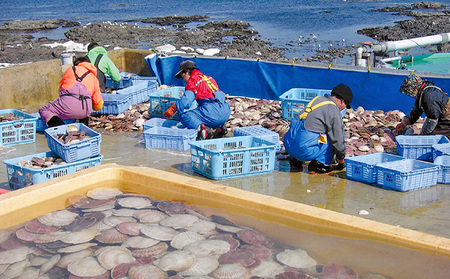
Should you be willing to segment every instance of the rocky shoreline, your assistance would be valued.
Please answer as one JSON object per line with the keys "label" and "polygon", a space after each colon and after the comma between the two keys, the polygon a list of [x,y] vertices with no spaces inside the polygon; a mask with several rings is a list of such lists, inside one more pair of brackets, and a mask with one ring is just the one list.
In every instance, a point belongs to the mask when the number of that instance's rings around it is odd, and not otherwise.
{"label": "rocky shoreline", "polygon": [[[262,40],[257,30],[252,29],[249,23],[235,20],[230,20],[215,22],[209,21],[209,16],[195,15],[193,16],[170,16],[128,20],[122,23],[114,22],[99,22],[81,26],[79,22],[68,21],[63,19],[34,21],[16,21],[8,22],[0,26],[0,63],[24,63],[57,58],[66,50],[63,46],[50,47],[51,44],[71,41],[84,44],[94,41],[106,46],[108,50],[118,47],[125,48],[150,48],[170,43],[178,49],[182,47],[199,48],[216,48],[220,50],[220,56],[226,56],[240,58],[259,58],[272,61],[280,61],[293,60],[285,58],[285,52],[289,46],[283,47],[275,47],[269,42]],[[375,12],[391,12],[402,15],[410,15],[412,19],[396,22],[395,26],[384,26],[357,30],[357,33],[368,36],[378,41],[396,40],[444,33],[450,31],[450,11],[446,10],[446,6],[437,2],[419,2],[406,6],[386,7]],[[352,50],[356,46],[346,47],[336,47],[325,50],[318,50],[315,55],[303,59],[300,61],[316,61],[330,63],[345,56],[353,56]],[[31,34],[38,31],[55,29],[57,28],[71,28],[65,33],[66,39],[55,40],[44,37],[34,38]],[[185,26],[190,23],[198,23],[197,27],[190,29]],[[448,50],[448,44],[438,46],[438,50]]]}

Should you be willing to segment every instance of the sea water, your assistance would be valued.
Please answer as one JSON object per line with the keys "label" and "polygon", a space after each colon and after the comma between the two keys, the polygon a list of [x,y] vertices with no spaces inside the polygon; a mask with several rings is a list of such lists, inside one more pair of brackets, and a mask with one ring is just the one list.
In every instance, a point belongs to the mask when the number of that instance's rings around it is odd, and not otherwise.
{"label": "sea water", "polygon": [[[369,27],[392,25],[397,21],[408,19],[409,17],[386,12],[377,12],[373,10],[390,6],[410,6],[413,1],[405,0],[382,0],[378,1],[356,0],[307,0],[303,1],[281,0],[231,0],[227,1],[211,0],[190,0],[182,1],[170,0],[142,1],[100,0],[95,1],[81,0],[74,2],[67,2],[56,0],[1,0],[0,5],[0,24],[14,20],[36,20],[61,18],[67,20],[79,21],[82,25],[90,22],[111,21],[122,21],[153,17],[162,17],[172,15],[208,15],[210,21],[239,20],[249,22],[254,29],[258,31],[263,40],[271,42],[275,46],[286,47],[286,57],[299,57],[313,53],[318,49],[327,49],[332,46],[344,47],[367,41],[375,41],[369,37],[357,34],[357,30]],[[39,32],[36,36],[45,36],[53,39],[64,38],[64,28],[55,30]],[[450,1],[446,0],[439,3],[450,5]]]}

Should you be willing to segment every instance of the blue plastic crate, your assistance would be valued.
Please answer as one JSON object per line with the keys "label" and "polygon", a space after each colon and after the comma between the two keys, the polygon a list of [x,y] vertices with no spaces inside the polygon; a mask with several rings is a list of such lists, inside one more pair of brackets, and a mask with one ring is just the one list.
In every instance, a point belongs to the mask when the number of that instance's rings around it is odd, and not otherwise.
{"label": "blue plastic crate", "polygon": [[438,156],[442,156],[445,155],[450,156],[450,143],[442,143],[440,144],[434,144],[432,145],[433,155],[433,160],[435,160]]}
{"label": "blue plastic crate", "polygon": [[153,148],[160,149],[172,149],[185,151],[190,149],[189,143],[196,140],[197,135],[197,131],[192,129],[177,129],[162,127],[153,127],[144,131],[143,133],[145,144],[145,148],[149,149]]}
{"label": "blue plastic crate", "polygon": [[400,191],[409,191],[433,186],[437,184],[438,173],[440,166],[430,163],[418,160],[410,159],[382,163],[375,166],[377,173],[377,185],[385,189]]}
{"label": "blue plastic crate", "polygon": [[121,89],[126,88],[130,86],[132,86],[132,78],[136,75],[131,73],[125,72],[121,72],[121,80],[118,82],[114,82],[108,74],[105,74],[106,79],[105,86],[106,88]]}
{"label": "blue plastic crate", "polygon": [[2,109],[0,112],[0,116],[6,116],[12,113],[16,118],[20,118],[19,120],[0,122],[0,145],[3,146],[17,144],[30,143],[35,142],[36,138],[36,132],[37,118],[27,113],[14,109]]}
{"label": "blue plastic crate", "polygon": [[145,102],[149,100],[149,94],[153,94],[152,93],[157,91],[158,87],[158,83],[156,81],[152,81],[146,80],[148,81],[143,81],[139,82],[134,85],[117,91],[117,94],[122,95],[126,95],[130,97],[130,105],[136,105]]}
{"label": "blue plastic crate", "polygon": [[247,136],[242,136],[198,141],[190,143],[191,147],[191,158],[193,170],[198,173],[212,179],[220,179],[259,174],[273,172],[275,161],[275,151],[276,145],[269,141],[257,137]]}
{"label": "blue plastic crate", "polygon": [[[45,129],[49,128],[45,122],[44,122],[40,116],[40,115],[38,112],[36,113],[31,114],[32,116],[37,117],[36,126],[36,131],[39,132],[43,133]],[[71,124],[76,122],[78,120],[76,119],[67,119],[62,121],[66,124]]]}
{"label": "blue plastic crate", "polygon": [[134,75],[132,76],[131,77],[131,86],[136,85],[138,83],[146,81],[150,81],[157,82],[157,77],[153,76],[146,76]]}
{"label": "blue plastic crate", "polygon": [[302,88],[292,88],[284,93],[279,97],[281,101],[282,109],[282,116],[284,119],[291,120],[300,114],[307,105],[311,100],[318,96],[323,96],[326,94],[330,94],[331,90],[316,89]]}
{"label": "blue plastic crate", "polygon": [[112,114],[116,115],[121,113],[127,110],[130,106],[130,96],[126,95],[112,94],[106,94],[102,93],[103,101],[103,106],[101,110],[97,111],[93,111],[92,114]]}
{"label": "blue plastic crate", "polygon": [[434,161],[434,164],[438,165],[441,167],[438,173],[438,177],[437,182],[441,184],[450,184],[450,156],[448,155],[444,155],[442,156],[437,156]]}
{"label": "blue plastic crate", "polygon": [[239,127],[235,128],[233,132],[233,136],[253,136],[265,139],[275,144],[277,150],[280,150],[281,146],[279,136],[279,134],[266,128],[259,126],[247,126],[245,127]]}
{"label": "blue plastic crate", "polygon": [[7,168],[8,180],[11,189],[17,189],[32,185],[62,176],[80,171],[95,166],[100,165],[104,155],[100,155],[87,159],[81,160],[76,162],[52,166],[46,168],[36,169],[28,167],[22,167],[17,164],[22,160],[30,160],[34,157],[44,158],[45,157],[58,157],[54,152],[50,151],[21,157],[5,160],[4,163]]}
{"label": "blue plastic crate", "polygon": [[145,122],[144,121],[143,128],[144,131],[150,128],[155,127],[161,127],[170,128],[175,127],[179,129],[184,129],[188,128],[186,127],[180,122],[175,120],[171,120],[159,118],[153,118],[149,120]]}
{"label": "blue plastic crate", "polygon": [[415,159],[429,161],[433,161],[433,144],[439,144],[448,143],[450,142],[445,136],[439,135],[416,135],[410,136],[402,135],[396,137],[395,140],[397,147],[397,154],[405,158],[410,159]]}
{"label": "blue plastic crate", "polygon": [[396,161],[400,160],[404,160],[405,158],[395,155],[384,153],[372,153],[374,154],[361,155],[353,157],[346,157],[345,159],[346,173],[347,177],[353,180],[359,181],[370,184],[377,182],[377,173],[375,169],[375,165],[382,163]]}
{"label": "blue plastic crate", "polygon": [[70,125],[63,125],[46,129],[44,132],[49,148],[66,162],[70,163],[84,159],[93,157],[99,155],[100,153],[101,134],[88,127],[81,123],[74,123],[73,125],[77,126],[78,130],[84,133],[91,138],[72,144],[64,144],[58,140],[57,140],[56,136],[59,134],[67,134],[67,127]]}
{"label": "blue plastic crate", "polygon": [[[149,95],[150,103],[150,111],[151,117],[164,118],[163,113],[170,107],[177,102],[184,93],[185,88],[180,86],[174,86],[154,92]],[[179,120],[178,112],[175,112],[172,117],[173,120]],[[197,103],[195,100],[189,109],[193,109],[197,107]]]}

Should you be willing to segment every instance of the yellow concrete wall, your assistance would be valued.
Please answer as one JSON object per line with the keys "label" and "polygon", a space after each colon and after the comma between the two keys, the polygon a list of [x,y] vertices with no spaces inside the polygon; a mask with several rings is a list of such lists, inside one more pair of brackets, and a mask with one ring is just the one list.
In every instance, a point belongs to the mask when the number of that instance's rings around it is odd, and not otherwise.
{"label": "yellow concrete wall", "polygon": [[24,109],[29,112],[36,112],[40,107],[58,96],[58,83],[62,76],[61,65],[60,59],[54,59],[50,60],[20,65],[0,69],[0,109]]}
{"label": "yellow concrete wall", "polygon": [[[9,67],[0,69],[0,109],[16,109],[23,110],[30,113],[37,112],[39,108],[58,97],[59,89],[59,82],[68,65],[62,66],[60,58],[50,60],[42,61]],[[143,57],[153,52],[146,50],[121,49],[108,52],[108,55],[118,67],[123,66],[123,71],[138,74],[144,76],[152,75]]]}

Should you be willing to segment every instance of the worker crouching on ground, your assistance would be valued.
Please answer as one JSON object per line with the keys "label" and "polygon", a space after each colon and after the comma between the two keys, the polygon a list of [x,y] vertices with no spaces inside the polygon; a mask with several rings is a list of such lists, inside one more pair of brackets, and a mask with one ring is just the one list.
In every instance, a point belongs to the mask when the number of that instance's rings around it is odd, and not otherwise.
{"label": "worker crouching on ground", "polygon": [[396,133],[398,134],[403,132],[407,127],[407,125],[411,125],[415,123],[424,112],[426,117],[420,133],[425,135],[430,134],[436,134],[443,135],[450,138],[450,103],[448,94],[438,87],[432,82],[424,80],[417,75],[412,73],[405,78],[400,88],[400,92],[412,97],[416,99],[414,106],[408,115],[404,117],[400,123],[396,127]]}
{"label": "worker crouching on ground", "polygon": [[97,70],[94,65],[90,63],[88,58],[86,56],[75,58],[74,65],[66,70],[59,84],[60,88],[59,97],[55,100],[50,102],[41,108],[39,111],[41,117],[49,127],[64,125],[63,119],[78,119],[80,123],[88,124],[89,119],[92,109],[99,110],[103,107],[103,101],[97,77]]}
{"label": "worker crouching on ground", "polygon": [[[202,74],[193,61],[187,60],[179,64],[179,71],[174,77],[181,78],[186,82],[185,91],[179,100],[174,105],[164,112],[164,117],[171,118],[174,113],[178,111],[180,120],[183,125],[190,129],[197,129],[198,133],[197,140],[199,140],[223,137],[227,132],[225,124],[231,114],[231,110],[230,106],[226,101],[225,93],[220,90],[215,80],[211,77]],[[193,101],[197,101],[198,107],[189,111]]]}
{"label": "worker crouching on ground", "polygon": [[[341,170],[345,168],[344,158],[345,154],[344,126],[341,113],[345,108],[349,108],[353,97],[352,92],[349,87],[343,84],[339,84],[331,90],[331,95],[319,96],[313,99],[299,116],[291,121],[290,128],[284,137],[284,145],[289,154],[301,163],[303,161],[311,161],[308,166],[308,170],[310,174],[321,173],[328,173],[334,170]],[[335,154],[338,163],[334,165],[331,164]]]}

